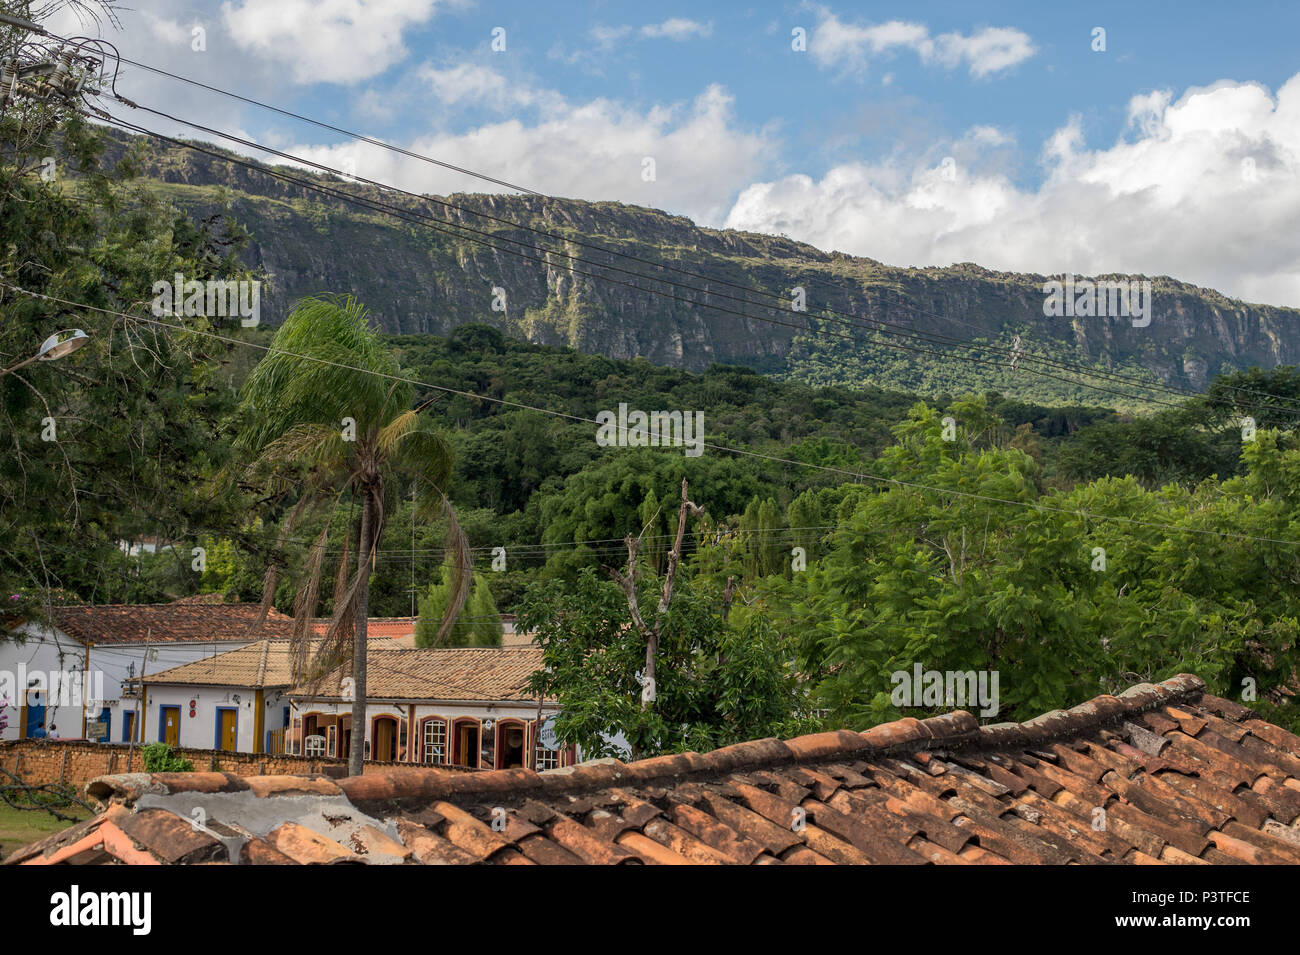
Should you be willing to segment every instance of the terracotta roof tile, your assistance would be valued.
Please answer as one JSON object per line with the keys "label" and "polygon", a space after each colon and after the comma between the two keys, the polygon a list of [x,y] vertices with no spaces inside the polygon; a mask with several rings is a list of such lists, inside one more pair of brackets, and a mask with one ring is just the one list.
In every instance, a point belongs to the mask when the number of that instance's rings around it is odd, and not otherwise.
{"label": "terracotta roof tile", "polygon": [[54,607],[52,616],[59,629],[78,640],[101,646],[113,644],[154,644],[219,641],[253,641],[270,637],[289,638],[293,623],[293,619],[272,609],[261,627],[255,627],[261,608],[256,604],[194,602],[186,599],[172,603],[147,605],[75,605]]}
{"label": "terracotta roof tile", "polygon": [[[220,773],[115,776],[93,781],[86,790],[107,806],[103,814],[14,854],[8,862],[225,862],[232,851],[240,862],[464,864],[1096,864],[1300,864],[1300,740],[1229,701],[1205,696],[1201,682],[1186,675],[1158,685],[1146,684],[1020,724],[980,727],[969,713],[891,723],[859,734],[836,730],[787,741],[758,740],[703,754],[683,753],[630,763],[604,760],[540,774],[527,770],[459,773],[413,768],[332,781],[319,777],[238,777]],[[197,798],[242,793],[256,798],[265,832],[235,813],[195,832],[184,810]],[[352,822],[336,832],[302,808],[315,800]]]}
{"label": "terracotta roof tile", "polygon": [[356,853],[334,841],[304,826],[292,821],[286,821],[267,834],[267,840],[276,850],[300,864],[331,864],[360,861]]}
{"label": "terracotta roof tile", "polygon": [[[367,696],[374,700],[393,700],[536,701],[536,696],[525,689],[528,679],[542,666],[542,649],[536,646],[455,648],[393,649],[384,647],[385,638],[369,642],[367,658]],[[341,686],[341,670],[322,678],[320,686]],[[290,694],[307,695],[308,687],[295,687]],[[314,699],[338,699],[316,691]]]}

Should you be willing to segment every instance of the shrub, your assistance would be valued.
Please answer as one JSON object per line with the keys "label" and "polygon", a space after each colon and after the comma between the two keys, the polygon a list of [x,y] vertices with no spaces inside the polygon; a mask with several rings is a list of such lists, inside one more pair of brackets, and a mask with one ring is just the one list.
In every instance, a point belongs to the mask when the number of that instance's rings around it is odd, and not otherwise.
{"label": "shrub", "polygon": [[174,753],[171,746],[164,742],[155,742],[143,747],[143,752],[145,771],[150,773],[171,772],[193,772],[193,766],[189,760]]}

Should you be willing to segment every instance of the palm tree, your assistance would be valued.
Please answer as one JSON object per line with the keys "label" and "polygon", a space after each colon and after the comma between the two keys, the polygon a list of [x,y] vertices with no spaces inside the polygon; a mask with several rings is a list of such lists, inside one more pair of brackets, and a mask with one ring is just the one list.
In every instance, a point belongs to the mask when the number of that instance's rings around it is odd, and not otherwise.
{"label": "palm tree", "polygon": [[[451,592],[439,635],[445,637],[468,597],[471,574],[467,542],[443,489],[450,475],[452,455],[448,441],[427,426],[419,414],[429,402],[413,407],[414,387],[400,377],[398,363],[368,324],[364,307],[350,296],[325,296],[302,299],[274,336],[269,354],[254,368],[241,393],[242,430],[237,443],[250,457],[249,471],[269,472],[275,491],[294,502],[282,525],[281,545],[296,523],[311,515],[325,514],[324,527],[308,552],[304,573],[296,588],[292,650],[295,680],[319,681],[325,674],[344,667],[350,654],[353,697],[349,774],[362,773],[366,718],[366,641],[370,572],[384,522],[386,494],[396,491],[388,479],[400,475],[416,480],[416,513],[427,520],[440,515],[448,520],[448,547],[452,557]],[[316,616],[330,527],[347,499],[352,522],[335,575],[333,613],[323,638],[317,639],[310,625]],[[273,560],[267,574],[263,604],[268,610],[275,590],[279,562]],[[350,569],[350,551],[354,540],[358,558],[355,572]]]}

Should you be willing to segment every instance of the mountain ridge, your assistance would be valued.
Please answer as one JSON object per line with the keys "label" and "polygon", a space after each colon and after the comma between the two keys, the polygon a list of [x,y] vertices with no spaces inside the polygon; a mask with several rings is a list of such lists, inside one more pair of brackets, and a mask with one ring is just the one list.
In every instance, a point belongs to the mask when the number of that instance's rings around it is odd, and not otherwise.
{"label": "mountain ridge", "polygon": [[[779,236],[698,226],[686,217],[620,202],[481,193],[419,198],[294,167],[269,167],[204,144],[216,156],[114,133],[109,153],[123,154],[134,140],[143,178],[192,215],[228,215],[252,233],[244,259],[267,276],[262,315],[276,325],[296,298],[319,292],[351,292],[368,305],[377,324],[391,334],[447,334],[462,323],[481,322],[530,341],[698,371],[715,362],[747,365],[765,373],[823,384],[870,384],[927,393],[996,389],[1029,398],[1077,401],[1094,390],[1047,384],[1009,367],[1006,352],[1019,334],[1025,353],[1148,378],[1166,385],[1198,390],[1219,371],[1300,363],[1300,309],[1249,303],[1168,276],[1102,275],[1090,278],[1151,280],[1154,296],[1151,326],[1137,329],[1125,317],[1049,318],[1043,314],[1045,275],[991,270],[975,263],[917,267],[895,266]],[[973,352],[908,339],[842,323],[895,322],[907,334],[974,341]],[[702,275],[681,274],[584,246],[579,241]],[[270,170],[349,196],[352,203],[276,177]],[[794,312],[789,305],[796,285],[806,290],[808,312]],[[353,203],[380,202],[400,208],[406,219]],[[505,311],[493,311],[494,289],[504,289]],[[425,222],[461,233],[452,237],[417,224]],[[560,247],[591,265],[537,247]],[[983,363],[977,373],[964,366],[968,353]],[[664,279],[699,290],[671,288]],[[657,288],[680,299],[643,290]]]}

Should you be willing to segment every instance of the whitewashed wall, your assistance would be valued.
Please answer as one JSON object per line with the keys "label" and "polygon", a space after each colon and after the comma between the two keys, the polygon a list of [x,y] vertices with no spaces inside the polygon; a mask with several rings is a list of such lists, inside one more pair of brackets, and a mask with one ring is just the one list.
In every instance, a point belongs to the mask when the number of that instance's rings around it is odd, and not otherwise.
{"label": "whitewashed wall", "polygon": [[[89,685],[102,695],[103,705],[109,712],[109,741],[124,742],[125,712],[134,710],[137,701],[122,696],[123,680],[141,673],[156,673],[246,645],[252,640],[173,643],[119,644],[91,647],[89,655]],[[24,623],[15,630],[26,638],[24,643],[0,639],[0,694],[4,691],[3,674],[19,675],[20,669],[30,676],[35,672],[81,672],[86,663],[86,650],[83,644],[57,629]],[[70,706],[47,705],[46,728],[51,738],[80,738],[82,734],[82,705],[78,702]],[[1,711],[7,718],[8,725],[0,734],[1,739],[20,739],[18,700],[10,692]],[[90,718],[97,718],[101,708],[95,707]]]}
{"label": "whitewashed wall", "polygon": [[[173,705],[180,707],[180,747],[210,749],[217,748],[217,736],[220,709],[234,709],[237,714],[237,752],[254,753],[254,738],[256,691],[247,687],[175,686],[152,685],[148,687],[144,743],[151,743],[161,739],[160,711],[162,706]],[[263,733],[284,727],[283,711],[288,702],[277,690],[266,691],[263,703],[264,719]],[[195,701],[195,716],[191,717],[189,703]]]}

